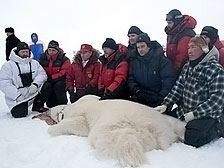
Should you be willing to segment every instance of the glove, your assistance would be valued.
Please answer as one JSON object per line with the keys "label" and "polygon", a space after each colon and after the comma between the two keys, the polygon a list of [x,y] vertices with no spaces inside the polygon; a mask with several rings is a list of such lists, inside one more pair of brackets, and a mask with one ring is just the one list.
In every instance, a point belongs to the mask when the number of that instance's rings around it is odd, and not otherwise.
{"label": "glove", "polygon": [[28,89],[30,94],[33,94],[37,92],[38,91],[38,87],[37,84],[33,83],[32,83],[30,87]]}
{"label": "glove", "polygon": [[137,90],[135,95],[136,95],[138,102],[145,104],[147,104],[148,100],[148,99],[145,95],[141,90]]}
{"label": "glove", "polygon": [[21,94],[16,98],[16,102],[20,102],[24,100],[26,98]]}
{"label": "glove", "polygon": [[71,91],[69,91],[70,97],[70,102],[73,103],[77,101],[80,97],[78,94]]}
{"label": "glove", "polygon": [[184,116],[185,121],[188,122],[194,119],[194,117],[193,112],[187,112],[189,113],[185,113]]}
{"label": "glove", "polygon": [[113,91],[112,93],[111,91],[107,89],[103,96],[98,100],[102,100],[115,98],[114,97]]}
{"label": "glove", "polygon": [[152,109],[154,109],[160,113],[162,113],[166,111],[167,107],[166,105],[160,105],[162,106],[158,106],[154,108]]}

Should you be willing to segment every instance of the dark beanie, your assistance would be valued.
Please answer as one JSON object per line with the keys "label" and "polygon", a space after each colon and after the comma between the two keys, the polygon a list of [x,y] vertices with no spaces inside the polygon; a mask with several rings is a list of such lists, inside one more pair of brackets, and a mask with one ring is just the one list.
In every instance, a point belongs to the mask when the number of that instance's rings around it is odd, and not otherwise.
{"label": "dark beanie", "polygon": [[170,11],[166,16],[166,21],[173,21],[175,25],[176,25],[181,22],[184,18],[184,17],[180,11],[176,9],[174,9]]}
{"label": "dark beanie", "polygon": [[51,40],[48,45],[48,48],[53,48],[57,50],[59,50],[59,43],[57,41],[53,40]]}
{"label": "dark beanie", "polygon": [[19,42],[17,45],[17,48],[16,52],[17,54],[20,50],[25,49],[30,49],[27,43],[23,42]]}
{"label": "dark beanie", "polygon": [[139,35],[137,39],[137,42],[135,43],[144,42],[145,42],[149,48],[151,46],[151,42],[150,38],[147,33],[143,33]]}
{"label": "dark beanie", "polygon": [[7,27],[9,28],[5,28],[5,33],[10,32],[10,33],[14,33],[14,29],[11,27]]}
{"label": "dark beanie", "polygon": [[138,34],[144,33],[136,26],[131,26],[129,30],[128,29],[128,34],[135,34],[140,35]]}
{"label": "dark beanie", "polygon": [[206,26],[202,29],[201,34],[201,35],[205,35],[210,38],[211,41],[216,41],[218,37],[218,29],[215,28],[211,26]]}
{"label": "dark beanie", "polygon": [[103,43],[102,48],[106,47],[112,49],[116,51],[117,49],[118,51],[118,46],[115,41],[114,39],[110,38],[106,38],[106,41]]}

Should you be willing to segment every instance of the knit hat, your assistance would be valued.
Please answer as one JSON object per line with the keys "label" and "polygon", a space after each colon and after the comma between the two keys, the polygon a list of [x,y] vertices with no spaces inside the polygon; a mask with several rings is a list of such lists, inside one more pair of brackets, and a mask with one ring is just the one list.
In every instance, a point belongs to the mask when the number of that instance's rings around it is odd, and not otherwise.
{"label": "knit hat", "polygon": [[176,25],[181,22],[184,18],[184,17],[179,10],[175,9],[171,10],[166,16],[166,21],[173,21],[174,23],[174,25]]}
{"label": "knit hat", "polygon": [[25,49],[29,49],[30,51],[30,49],[27,43],[23,42],[19,42],[17,45],[17,49],[16,52],[17,54],[20,50]]}
{"label": "knit hat", "polygon": [[208,53],[209,51],[208,43],[206,41],[202,36],[198,35],[194,36],[196,37],[192,37],[190,41],[189,42],[189,43],[193,43],[201,48],[204,53]]}
{"label": "knit hat", "polygon": [[14,29],[11,27],[7,27],[9,28],[5,28],[5,33],[10,32],[10,33],[14,33]]}
{"label": "knit hat", "polygon": [[216,41],[218,37],[218,29],[215,28],[211,26],[206,26],[202,29],[201,34],[201,35],[205,35],[210,38],[211,41]]}
{"label": "knit hat", "polygon": [[135,34],[140,35],[138,34],[144,33],[136,26],[131,26],[129,30],[128,29],[128,34]]}
{"label": "knit hat", "polygon": [[51,40],[48,45],[48,48],[53,48],[57,50],[59,50],[59,43],[57,41],[53,40]]}
{"label": "knit hat", "polygon": [[85,52],[92,51],[92,49],[93,49],[91,45],[87,44],[82,44],[80,50],[80,52]]}
{"label": "knit hat", "polygon": [[151,46],[151,42],[150,38],[147,33],[143,33],[139,35],[137,39],[137,42],[135,43],[144,42],[145,42],[149,48]]}
{"label": "knit hat", "polygon": [[116,51],[117,49],[118,51],[118,46],[115,41],[114,39],[110,38],[106,38],[106,41],[103,43],[102,48],[106,47]]}

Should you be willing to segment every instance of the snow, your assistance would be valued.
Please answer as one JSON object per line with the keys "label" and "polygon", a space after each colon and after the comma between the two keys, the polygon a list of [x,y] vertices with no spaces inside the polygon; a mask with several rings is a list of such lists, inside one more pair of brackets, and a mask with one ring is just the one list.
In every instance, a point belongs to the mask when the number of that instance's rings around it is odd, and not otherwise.
{"label": "snow", "polygon": [[[5,103],[3,92],[0,92],[0,158],[0,168],[63,168],[121,168],[117,160],[103,155],[98,151],[94,150],[88,143],[86,137],[80,137],[71,135],[69,136],[50,136],[47,132],[48,126],[45,122],[38,119],[31,119],[34,113],[25,118],[18,119],[12,118]],[[179,143],[174,144],[165,151],[159,150],[154,150],[146,153],[147,162],[139,168],[199,168],[224,167],[223,157],[224,155],[224,139],[220,137],[220,139],[200,148],[196,148]],[[4,63],[3,57],[0,63]]]}

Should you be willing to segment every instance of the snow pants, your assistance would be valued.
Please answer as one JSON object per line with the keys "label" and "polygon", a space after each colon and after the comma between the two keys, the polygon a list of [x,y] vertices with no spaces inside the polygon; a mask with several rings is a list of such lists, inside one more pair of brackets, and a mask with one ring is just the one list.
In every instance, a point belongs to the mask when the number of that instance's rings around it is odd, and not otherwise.
{"label": "snow pants", "polygon": [[51,82],[45,82],[41,90],[41,93],[35,98],[33,107],[38,108],[43,107],[45,102],[49,108],[51,108],[58,105],[67,104],[68,101],[66,93],[66,85],[65,81],[63,81],[59,80],[61,81]]}

